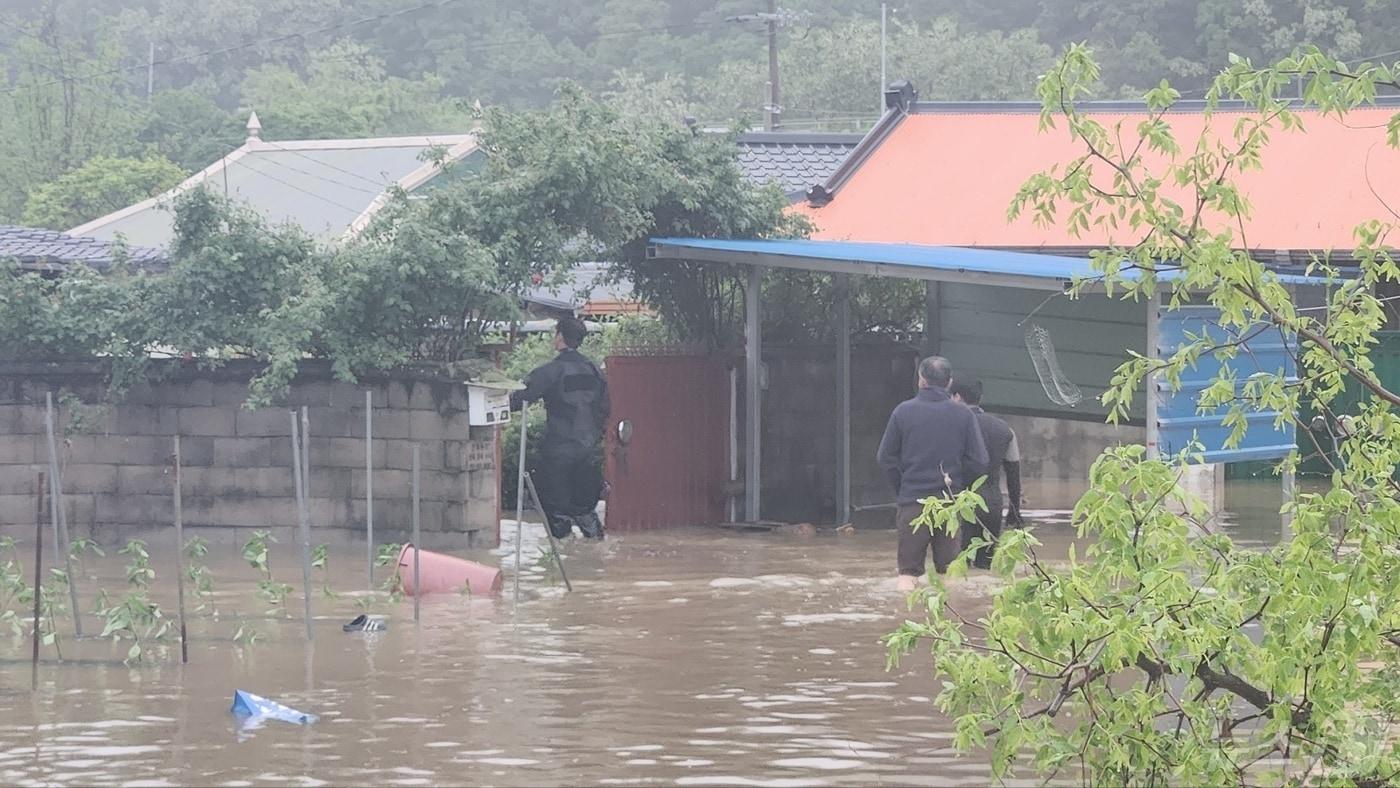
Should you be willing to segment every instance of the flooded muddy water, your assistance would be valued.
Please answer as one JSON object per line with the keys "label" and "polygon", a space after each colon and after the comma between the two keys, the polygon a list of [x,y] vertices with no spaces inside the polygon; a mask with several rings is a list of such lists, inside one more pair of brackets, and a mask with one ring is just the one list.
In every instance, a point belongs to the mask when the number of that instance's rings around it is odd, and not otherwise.
{"label": "flooded muddy water", "polygon": [[[349,591],[364,584],[362,551],[331,552],[332,599],[316,597],[315,646],[306,646],[299,591],[287,601],[292,617],[258,622],[264,637],[248,648],[232,641],[240,617],[261,614],[254,573],[231,549],[210,556],[220,617],[192,613],[190,663],[180,666],[177,646],[129,668],[120,662],[127,648],[95,639],[73,642],[70,622],[62,622],[64,662],[47,649],[38,692],[30,693],[29,643],[0,640],[0,783],[58,785],[580,785],[983,785],[989,780],[983,761],[952,754],[950,722],[935,710],[927,656],[914,656],[887,673],[882,639],[907,611],[893,584],[893,531],[822,532],[813,537],[690,529],[613,536],[604,544],[570,543],[564,553],[575,591],[570,595],[534,562],[542,530],[528,525],[521,600],[513,603],[509,577],[502,598],[425,597],[421,625],[414,626],[411,599],[382,606],[390,629],[376,634],[344,634],[340,625],[361,611]],[[257,693],[322,717],[310,727],[274,722],[246,728],[228,711],[235,688]],[[1063,550],[1071,535],[1065,513],[1035,513],[1037,533],[1050,551]],[[85,596],[99,583],[115,594],[124,586],[120,556],[91,562]],[[280,543],[271,556],[279,581],[300,583],[295,547]],[[984,608],[996,582],[985,576],[962,581],[955,594]],[[509,563],[514,546],[508,542],[486,561]],[[170,559],[154,554],[157,571]]]}

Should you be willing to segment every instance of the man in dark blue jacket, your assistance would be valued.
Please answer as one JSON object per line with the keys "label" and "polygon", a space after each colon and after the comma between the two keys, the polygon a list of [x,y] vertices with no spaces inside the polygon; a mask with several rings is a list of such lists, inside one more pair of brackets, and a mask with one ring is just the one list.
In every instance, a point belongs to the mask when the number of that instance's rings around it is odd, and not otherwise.
{"label": "man in dark blue jacket", "polygon": [[876,456],[897,492],[898,568],[900,590],[912,590],[925,572],[926,559],[931,547],[936,571],[942,574],[961,550],[961,538],[946,534],[942,529],[912,528],[912,522],[924,511],[920,501],[933,496],[950,496],[960,492],[986,472],[988,453],[974,413],[967,407],[952,400],[946,388],[952,383],[952,368],[947,359],[935,355],[919,363],[918,396],[895,407]]}
{"label": "man in dark blue jacket", "polygon": [[588,333],[585,323],[573,318],[559,320],[554,343],[559,356],[529,373],[525,389],[512,394],[512,408],[543,399],[547,417],[546,430],[532,474],[550,527],[556,538],[565,538],[576,525],[586,538],[602,539],[605,531],[596,511],[604,485],[597,450],[611,410],[606,381],[596,366],[577,350]]}

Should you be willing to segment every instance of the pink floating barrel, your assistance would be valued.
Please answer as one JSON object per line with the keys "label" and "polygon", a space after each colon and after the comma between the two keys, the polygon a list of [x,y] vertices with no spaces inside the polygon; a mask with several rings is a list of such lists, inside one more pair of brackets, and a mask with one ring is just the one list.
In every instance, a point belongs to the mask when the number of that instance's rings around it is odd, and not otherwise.
{"label": "pink floating barrel", "polygon": [[467,587],[472,595],[489,596],[499,594],[504,583],[499,569],[456,557],[424,550],[419,551],[421,583],[416,586],[414,580],[414,546],[410,543],[403,546],[398,559],[400,584],[405,594],[413,596],[416,588],[423,595],[435,593],[459,593]]}

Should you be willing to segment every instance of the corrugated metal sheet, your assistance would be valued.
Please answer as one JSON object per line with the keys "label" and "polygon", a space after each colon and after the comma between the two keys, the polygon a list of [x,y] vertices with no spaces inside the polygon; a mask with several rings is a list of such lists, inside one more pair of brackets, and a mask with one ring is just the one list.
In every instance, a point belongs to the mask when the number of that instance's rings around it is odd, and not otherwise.
{"label": "corrugated metal sheet", "polygon": [[[1100,417],[1107,414],[1099,400],[1118,365],[1127,360],[1127,349],[1141,350],[1146,347],[1145,308],[1141,303],[1116,300],[1100,295],[1087,295],[1074,301],[1063,295],[1047,301],[1044,291],[944,283],[938,289],[939,352],[951,360],[957,377],[978,378],[984,383],[986,406],[994,410],[1065,413],[1066,409],[1051,402],[1042,387],[1025,344],[1023,322],[1035,311],[1034,322],[1049,331],[1056,349],[1056,360],[1067,377],[1083,391],[1084,399],[1072,412]],[[1137,419],[1143,416],[1143,403],[1139,397],[1131,415]]]}
{"label": "corrugated metal sheet", "polygon": [[1201,392],[1224,370],[1232,371],[1241,392],[1246,380],[1256,373],[1281,374],[1295,380],[1297,372],[1290,344],[1276,328],[1264,324],[1243,330],[1223,328],[1219,323],[1219,310],[1208,306],[1186,306],[1160,312],[1156,352],[1161,357],[1169,356],[1195,337],[1206,337],[1216,344],[1241,343],[1240,353],[1231,359],[1223,359],[1217,354],[1202,354],[1196,367],[1183,375],[1180,388],[1174,392],[1164,379],[1156,383],[1158,444],[1163,457],[1182,452],[1194,440],[1205,446],[1204,460],[1209,463],[1225,463],[1282,458],[1296,447],[1296,428],[1289,419],[1281,428],[1275,425],[1279,412],[1267,410],[1247,412],[1248,429],[1238,447],[1225,447],[1232,428],[1221,424],[1229,408],[1220,408],[1202,412],[1198,404]]}
{"label": "corrugated metal sheet", "polygon": [[[652,238],[653,256],[660,258],[708,260],[850,274],[978,282],[994,276],[1000,286],[1048,286],[1101,276],[1088,258],[1015,251],[912,244],[809,240],[739,240],[692,238]],[[1278,274],[1281,282],[1302,285],[1323,284],[1324,279],[1290,274]],[[1123,272],[1124,279],[1136,279],[1140,272],[1125,265]],[[1159,274],[1160,281],[1176,280],[1179,272],[1169,271]]]}
{"label": "corrugated metal sheet", "polygon": [[[607,503],[607,526],[610,531],[643,530],[669,526],[715,524],[723,519],[729,428],[729,368],[724,361],[707,355],[614,355],[605,360],[612,405],[612,418],[608,432],[606,475],[612,488]],[[632,424],[631,442],[624,446],[617,439],[617,424],[624,419]]]}
{"label": "corrugated metal sheet", "polygon": [[[816,238],[941,245],[1019,247],[1079,247],[1137,243],[1140,234],[1124,225],[1116,232],[1106,226],[1093,226],[1076,235],[1063,223],[1038,224],[1028,212],[1012,222],[1006,210],[1027,179],[1053,165],[1071,162],[1086,152],[1063,128],[1041,132],[1038,111],[1010,114],[967,104],[958,111],[939,111],[936,106],[919,105],[878,145],[824,208],[800,207],[817,225]],[[1386,145],[1386,126],[1395,106],[1357,108],[1342,119],[1312,111],[1299,112],[1304,129],[1275,131],[1261,155],[1261,166],[1235,178],[1253,210],[1244,227],[1251,249],[1349,249],[1355,246],[1354,227],[1364,221],[1390,215],[1383,202],[1400,203],[1400,152]],[[1178,159],[1194,154],[1196,141],[1203,133],[1227,144],[1240,113],[1221,112],[1209,124],[1201,112],[1177,112],[1165,118],[1183,147]],[[1120,105],[1101,110],[1090,103],[1080,108],[1111,131],[1121,122],[1124,136],[1135,139],[1136,125],[1146,118],[1146,109],[1128,110]],[[1148,166],[1159,172],[1168,164],[1164,155],[1143,150]],[[1163,195],[1188,205],[1195,199],[1168,183]]]}

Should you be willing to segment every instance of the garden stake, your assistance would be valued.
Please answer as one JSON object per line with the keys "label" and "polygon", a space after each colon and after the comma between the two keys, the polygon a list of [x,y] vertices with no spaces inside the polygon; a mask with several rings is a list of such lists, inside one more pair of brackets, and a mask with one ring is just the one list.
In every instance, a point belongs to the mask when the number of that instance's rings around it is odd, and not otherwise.
{"label": "garden stake", "polygon": [[521,424],[519,455],[519,463],[515,528],[514,604],[518,605],[520,590],[520,581],[522,554],[522,525],[525,490],[526,456],[526,447],[528,432],[528,405],[523,405],[520,412]]}
{"label": "garden stake", "polygon": [[419,457],[420,447],[415,443],[412,447],[412,537],[414,548],[414,619],[417,623],[420,618],[421,581],[420,562],[421,549],[420,538],[420,500]]}
{"label": "garden stake", "polygon": [[181,461],[181,446],[180,437],[177,433],[173,439],[173,507],[176,542],[177,580],[177,605],[179,621],[182,664],[188,664],[188,653],[184,587],[185,571],[182,504]]}
{"label": "garden stake", "polygon": [[55,543],[56,558],[61,558],[64,564],[76,637],[82,637],[81,611],[78,602],[77,580],[73,571],[65,508],[63,503],[60,472],[56,448],[55,425],[52,392],[46,392],[46,427],[49,456],[50,515]]}
{"label": "garden stake", "polygon": [[31,682],[33,690],[37,690],[40,641],[42,561],[43,541],[43,523],[45,511],[45,473],[39,470],[37,477],[35,510],[36,514],[35,573],[33,625],[32,666]]}
{"label": "garden stake", "polygon": [[572,587],[564,568],[559,544],[552,531],[548,515],[545,513],[533,481],[532,475],[527,472],[524,477],[535,506],[539,510],[544,521],[545,530],[550,543],[555,562],[567,591],[571,593]]}
{"label": "garden stake", "polygon": [[298,508],[299,538],[302,549],[302,568],[305,624],[308,643],[314,640],[310,586],[309,524],[306,497],[305,480],[303,476],[303,442],[299,435],[297,413],[291,411],[291,431],[293,455],[293,472]]}

